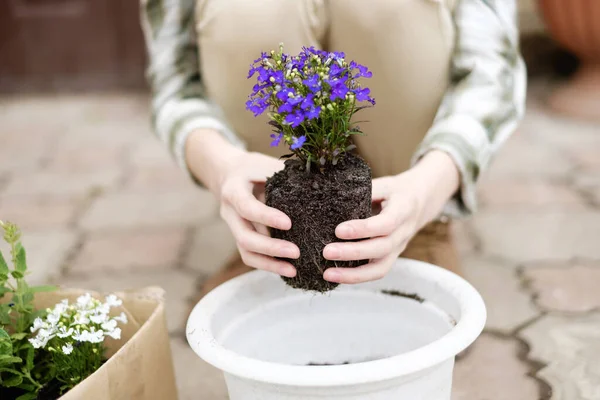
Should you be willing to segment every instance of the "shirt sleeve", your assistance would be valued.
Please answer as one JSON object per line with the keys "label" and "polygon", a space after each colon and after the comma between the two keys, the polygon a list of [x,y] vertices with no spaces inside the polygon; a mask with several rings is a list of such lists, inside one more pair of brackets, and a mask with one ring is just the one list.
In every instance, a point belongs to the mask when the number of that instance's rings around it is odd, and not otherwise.
{"label": "shirt sleeve", "polygon": [[181,167],[188,171],[184,148],[187,137],[193,130],[206,128],[217,130],[233,144],[243,148],[243,144],[226,123],[219,108],[207,98],[202,84],[199,63],[199,55],[195,30],[195,0],[141,0],[141,20],[147,48],[149,61],[147,76],[152,92],[152,124],[155,133],[169,149]]}
{"label": "shirt sleeve", "polygon": [[468,215],[476,210],[476,182],[481,174],[487,167],[493,155],[513,132],[524,113],[526,90],[526,69],[519,50],[515,0],[459,0],[454,12],[454,20],[456,27],[456,41],[451,62],[451,82],[436,115],[434,122],[413,158],[413,165],[428,151],[435,149],[444,151],[452,157],[461,174],[461,190],[447,205],[444,211],[444,216],[459,217]]}

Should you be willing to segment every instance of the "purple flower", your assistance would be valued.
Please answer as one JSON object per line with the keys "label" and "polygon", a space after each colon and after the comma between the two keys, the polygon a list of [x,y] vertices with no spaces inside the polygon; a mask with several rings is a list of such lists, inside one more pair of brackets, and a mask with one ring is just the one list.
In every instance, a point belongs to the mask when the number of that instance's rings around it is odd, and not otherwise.
{"label": "purple flower", "polygon": [[283,137],[283,133],[281,132],[277,134],[274,133],[269,136],[273,139],[270,145],[272,147],[277,147],[280,143]]}
{"label": "purple flower", "polygon": [[295,95],[295,94],[294,90],[286,87],[285,87],[277,93],[276,96],[280,101],[287,101],[288,97],[289,99],[289,94]]}
{"label": "purple flower", "polygon": [[319,117],[321,109],[320,107],[312,107],[307,111],[305,113],[305,118],[311,120]]}
{"label": "purple flower", "polygon": [[296,112],[288,114],[285,119],[285,123],[290,124],[292,128],[294,128],[298,126],[304,121],[305,117],[298,109]]}
{"label": "purple flower", "polygon": [[330,100],[333,101],[338,98],[344,99],[349,90],[346,85],[347,77],[345,77],[335,80],[331,80],[328,82],[331,86],[331,91]]}
{"label": "purple flower", "polygon": [[353,77],[355,78],[362,77],[367,78],[371,78],[372,76],[372,72],[367,70],[369,69],[368,68],[353,61],[351,61],[350,66],[351,71],[352,70],[357,69],[360,71]]}
{"label": "purple flower", "polygon": [[287,103],[284,103],[278,108],[278,112],[281,113],[290,113],[293,111],[293,107],[290,103],[286,102]]}
{"label": "purple flower", "polygon": [[287,101],[285,102],[287,103],[293,106],[294,106],[301,103],[303,100],[304,99],[300,96],[296,96],[298,97],[288,97]]}
{"label": "purple flower", "polygon": [[306,140],[306,138],[303,134],[303,136],[293,138],[293,142],[291,146],[290,145],[290,149],[295,150],[296,150],[302,147]]}
{"label": "purple flower", "polygon": [[345,69],[341,67],[338,63],[334,63],[330,68],[329,73],[330,77],[339,77],[341,73],[345,71]]}
{"label": "purple flower", "polygon": [[355,97],[356,95],[356,100],[361,101],[369,101],[370,99],[369,95],[370,93],[370,89],[368,88],[364,88],[362,89],[357,89],[354,91]]}
{"label": "purple flower", "polygon": [[268,108],[268,104],[266,100],[263,98],[259,97],[259,98],[252,99],[247,101],[246,104],[246,109],[254,113],[254,116],[257,116],[261,114]]}
{"label": "purple flower", "polygon": [[313,101],[314,95],[311,93],[310,93],[306,96],[307,97],[303,99],[300,107],[305,110],[310,108],[314,105]]}
{"label": "purple flower", "polygon": [[303,80],[303,82],[308,88],[312,93],[316,92],[320,90],[321,83],[320,83],[318,75],[314,74]]}

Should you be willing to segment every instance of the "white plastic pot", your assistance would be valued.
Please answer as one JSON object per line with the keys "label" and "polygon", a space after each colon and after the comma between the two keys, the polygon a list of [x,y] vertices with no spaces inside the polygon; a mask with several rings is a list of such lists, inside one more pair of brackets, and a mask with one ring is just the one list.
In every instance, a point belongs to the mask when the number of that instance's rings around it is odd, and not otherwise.
{"label": "white plastic pot", "polygon": [[[344,285],[325,295],[304,292],[287,287],[279,277],[266,272],[254,271],[234,279],[216,288],[199,302],[188,319],[187,338],[192,348],[203,359],[224,372],[231,400],[369,399],[376,400],[450,400],[454,357],[478,337],[484,326],[486,315],[484,303],[477,291],[463,279],[441,268],[413,260],[400,259],[389,274],[382,280],[356,285]],[[420,300],[408,297],[403,294],[416,294]]]}

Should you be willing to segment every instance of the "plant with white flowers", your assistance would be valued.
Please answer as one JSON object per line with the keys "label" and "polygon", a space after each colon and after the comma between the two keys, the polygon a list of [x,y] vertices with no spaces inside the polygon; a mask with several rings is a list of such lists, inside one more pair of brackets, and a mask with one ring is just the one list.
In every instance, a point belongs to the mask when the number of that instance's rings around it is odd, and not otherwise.
{"label": "plant with white flowers", "polygon": [[52,309],[47,309],[46,318],[35,318],[30,332],[37,334],[28,340],[35,349],[43,349],[49,353],[56,371],[55,378],[63,384],[62,390],[67,390],[79,383],[100,367],[104,360],[104,349],[103,345],[105,338],[121,339],[121,329],[117,324],[127,322],[127,315],[122,312],[117,316],[110,317],[111,308],[120,306],[123,302],[114,295],[106,296],[105,303],[93,298],[87,293],[78,298],[75,303],[69,304],[68,300],[63,300]]}

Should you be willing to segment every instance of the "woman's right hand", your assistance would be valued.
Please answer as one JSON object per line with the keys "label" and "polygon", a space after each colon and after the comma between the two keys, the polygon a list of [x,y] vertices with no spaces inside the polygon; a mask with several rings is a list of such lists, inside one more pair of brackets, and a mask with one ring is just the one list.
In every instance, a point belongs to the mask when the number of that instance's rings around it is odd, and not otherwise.
{"label": "woman's right hand", "polygon": [[232,146],[218,132],[207,130],[192,132],[186,143],[186,159],[191,172],[212,191],[220,201],[220,213],[234,235],[242,259],[245,264],[252,267],[273,272],[288,277],[294,277],[297,271],[290,263],[276,259],[275,257],[295,259],[300,256],[299,248],[293,243],[270,237],[268,227],[284,230],[291,229],[291,220],[285,213],[264,204],[264,185],[267,177],[284,168],[283,162],[275,158],[257,153],[250,153]]}

